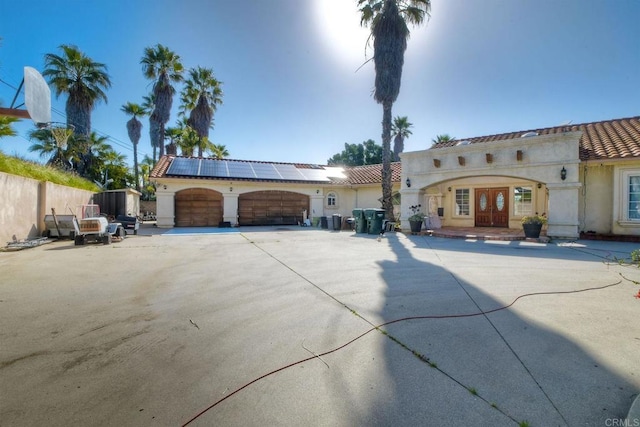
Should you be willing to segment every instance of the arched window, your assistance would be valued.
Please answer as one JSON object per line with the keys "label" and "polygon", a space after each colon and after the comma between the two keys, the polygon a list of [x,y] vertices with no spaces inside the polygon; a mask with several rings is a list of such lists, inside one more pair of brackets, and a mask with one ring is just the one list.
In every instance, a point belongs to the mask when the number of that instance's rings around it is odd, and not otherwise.
{"label": "arched window", "polygon": [[334,192],[328,192],[326,197],[326,203],[328,207],[336,207],[337,205],[337,194]]}

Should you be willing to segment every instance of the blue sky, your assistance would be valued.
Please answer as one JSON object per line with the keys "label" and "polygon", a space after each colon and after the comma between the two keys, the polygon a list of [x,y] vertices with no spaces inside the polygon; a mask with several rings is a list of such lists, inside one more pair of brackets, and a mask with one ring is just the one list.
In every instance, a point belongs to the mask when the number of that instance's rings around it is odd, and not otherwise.
{"label": "blue sky", "polygon": [[[215,128],[209,133],[213,143],[226,145],[233,159],[313,163],[324,163],[346,143],[359,143],[371,138],[380,144],[382,109],[373,99],[374,72],[372,62],[364,65],[367,30],[360,27],[354,0],[121,0],[99,1],[73,0],[0,0],[0,99],[4,107],[11,103],[26,64],[42,71],[44,54],[57,51],[60,44],[74,44],[96,61],[107,64],[112,83],[107,104],[98,103],[91,117],[94,130],[109,137],[114,148],[132,161],[132,152],[125,125],[128,118],[119,109],[125,102],[140,102],[152,87],[142,75],[140,61],[144,48],[162,42],[181,56],[185,67],[209,66],[223,83],[224,102],[215,115]],[[640,0],[432,0],[432,17],[426,25],[412,29],[405,60],[401,92],[392,114],[406,116],[414,124],[412,137],[405,141],[405,151],[425,150],[439,133],[464,138],[557,125],[570,121],[580,123],[640,115],[640,24]],[[16,127],[20,137],[0,139],[1,151],[37,159],[28,149],[27,132],[34,127],[26,121]],[[64,98],[52,98],[52,121],[64,121]],[[151,153],[148,136],[148,122],[145,118],[139,156]],[[169,126],[177,119],[177,99]]]}

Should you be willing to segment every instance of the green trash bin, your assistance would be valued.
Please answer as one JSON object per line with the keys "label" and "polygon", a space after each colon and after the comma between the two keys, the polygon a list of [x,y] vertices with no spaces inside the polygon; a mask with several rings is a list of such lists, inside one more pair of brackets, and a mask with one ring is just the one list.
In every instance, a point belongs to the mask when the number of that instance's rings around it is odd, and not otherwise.
{"label": "green trash bin", "polygon": [[366,209],[365,214],[368,224],[368,234],[377,234],[382,233],[385,216],[385,210],[381,209]]}
{"label": "green trash bin", "polygon": [[367,222],[364,216],[364,211],[363,209],[355,208],[357,209],[353,209],[352,213],[353,217],[355,220],[355,229],[356,233],[366,233],[367,231],[367,227],[366,229]]}

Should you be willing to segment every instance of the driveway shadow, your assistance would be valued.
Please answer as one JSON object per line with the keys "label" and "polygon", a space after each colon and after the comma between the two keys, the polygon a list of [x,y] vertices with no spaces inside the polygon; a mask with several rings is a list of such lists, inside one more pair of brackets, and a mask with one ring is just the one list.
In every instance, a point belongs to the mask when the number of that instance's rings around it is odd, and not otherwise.
{"label": "driveway shadow", "polygon": [[[611,425],[624,419],[638,389],[638,378],[632,384],[620,374],[626,363],[635,364],[633,357],[616,366],[617,372],[605,361],[595,357],[593,348],[598,348],[612,359],[620,348],[601,348],[617,340],[601,336],[616,313],[617,298],[626,298],[615,290],[615,274],[602,274],[585,277],[554,275],[553,269],[560,263],[579,269],[584,262],[602,262],[588,253],[533,246],[489,246],[485,244],[433,244],[426,237],[412,236],[406,238],[392,233],[385,237],[397,259],[380,261],[381,275],[386,286],[385,301],[379,316],[388,324],[380,328],[389,339],[385,340],[385,389],[366,411],[358,413],[352,420],[355,425],[513,425],[523,421],[540,426],[565,425]],[[569,293],[576,289],[614,285],[587,292]],[[502,310],[520,295],[542,293],[521,298],[511,307]],[[575,323],[576,333],[572,335],[571,319],[578,319],[582,324]],[[634,354],[632,350],[619,352],[623,358]],[[602,301],[601,305],[593,304],[594,299]],[[619,346],[633,347],[634,343],[628,343]]]}

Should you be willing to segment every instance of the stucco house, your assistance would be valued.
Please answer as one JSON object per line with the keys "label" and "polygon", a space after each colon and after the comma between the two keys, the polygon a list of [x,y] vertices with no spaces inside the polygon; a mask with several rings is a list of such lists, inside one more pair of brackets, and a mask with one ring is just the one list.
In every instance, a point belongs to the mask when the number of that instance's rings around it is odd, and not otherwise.
{"label": "stucco house", "polygon": [[[184,157],[167,155],[160,159],[149,178],[156,183],[157,217],[157,227],[170,228],[175,226],[264,225],[297,224],[309,219],[315,225],[320,217],[340,214],[345,219],[351,215],[354,208],[379,208],[381,204],[381,164],[347,168],[304,164]],[[393,188],[397,196],[400,187],[400,162],[392,164]]]}
{"label": "stucco house", "polygon": [[547,236],[558,238],[577,238],[583,233],[626,235],[640,235],[640,116],[592,123],[560,126],[463,139],[435,145],[426,150],[401,154],[402,169],[401,216],[403,229],[408,228],[409,206],[420,203],[427,208],[425,213],[434,214],[440,207],[443,227],[520,227],[520,219],[525,215],[544,214],[548,217]]}
{"label": "stucco house", "polygon": [[[566,125],[456,140],[435,145],[426,150],[402,153],[401,162],[392,163],[394,200],[402,229],[409,230],[410,206],[420,204],[425,215],[439,216],[442,227],[499,227],[519,229],[522,216],[537,214],[548,217],[547,237],[577,239],[581,233],[624,235],[640,235],[640,116],[584,124]],[[294,224],[304,220],[305,213],[311,219],[338,214],[348,217],[354,208],[379,208],[381,196],[380,165],[338,168],[318,165],[207,159],[165,156],[158,163],[150,175],[157,185],[157,223],[159,227],[210,225]]]}

